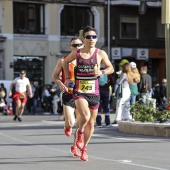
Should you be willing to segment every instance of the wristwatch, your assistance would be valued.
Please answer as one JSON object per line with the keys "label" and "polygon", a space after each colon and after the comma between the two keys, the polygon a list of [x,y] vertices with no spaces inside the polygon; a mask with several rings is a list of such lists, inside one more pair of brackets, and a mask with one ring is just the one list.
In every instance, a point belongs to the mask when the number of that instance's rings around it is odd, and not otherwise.
{"label": "wristwatch", "polygon": [[102,74],[104,75],[105,74],[105,70],[102,70]]}

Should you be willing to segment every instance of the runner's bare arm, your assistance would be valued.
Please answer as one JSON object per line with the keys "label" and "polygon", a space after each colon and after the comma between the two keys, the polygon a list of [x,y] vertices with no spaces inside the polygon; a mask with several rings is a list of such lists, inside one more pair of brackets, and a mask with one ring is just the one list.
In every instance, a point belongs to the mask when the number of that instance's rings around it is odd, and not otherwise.
{"label": "runner's bare arm", "polygon": [[64,60],[63,65],[64,72],[66,77],[66,81],[65,84],[68,88],[68,84],[73,81],[70,80],[69,71],[69,63],[74,60],[76,59],[76,55],[77,51],[73,50]]}
{"label": "runner's bare arm", "polygon": [[60,58],[62,59],[59,59],[54,70],[52,74],[52,78],[54,82],[58,85],[61,91],[63,92],[67,91],[67,87],[63,84],[60,78],[61,72],[62,74],[63,64],[64,58]]}
{"label": "runner's bare arm", "polygon": [[101,51],[102,61],[104,64],[106,68],[105,69],[105,74],[108,74],[106,75],[111,74],[115,71],[114,70],[112,63],[110,61],[108,56],[105,51],[101,50],[99,51]]}
{"label": "runner's bare arm", "polygon": [[104,71],[106,75],[112,74],[114,72],[114,68],[113,68],[112,64],[109,59],[108,56],[104,50],[99,50],[98,53],[97,61],[98,65],[98,70],[95,71],[95,75],[98,76],[102,75],[102,71],[100,69],[100,63],[102,62],[105,66],[105,67]]}
{"label": "runner's bare arm", "polygon": [[60,83],[62,83],[60,79],[60,75],[62,71],[63,67],[63,63],[64,59],[62,58],[60,59],[59,59],[57,63],[55,68],[54,69],[53,73],[52,74],[52,78],[55,83],[56,83],[59,87]]}
{"label": "runner's bare arm", "polygon": [[29,83],[27,86],[27,87],[29,91],[29,97],[32,98],[33,97],[31,84]]}

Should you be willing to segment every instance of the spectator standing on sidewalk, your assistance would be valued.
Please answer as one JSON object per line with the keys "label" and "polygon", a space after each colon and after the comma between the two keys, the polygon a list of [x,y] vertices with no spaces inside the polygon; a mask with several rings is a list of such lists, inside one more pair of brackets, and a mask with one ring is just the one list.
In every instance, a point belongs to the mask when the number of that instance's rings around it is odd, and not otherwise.
{"label": "spectator standing on sidewalk", "polygon": [[120,70],[116,72],[117,76],[116,83],[115,81],[114,88],[112,90],[111,103],[110,101],[111,105],[110,105],[114,113],[116,110],[116,104],[119,98],[117,98],[116,94],[116,90],[118,86],[117,83],[121,75],[122,71],[123,70]]}
{"label": "spectator standing on sidewalk", "polygon": [[152,80],[151,76],[148,74],[147,73],[148,70],[146,66],[142,66],[140,70],[141,76],[141,80],[139,85],[139,89],[140,95],[142,99],[142,104],[146,104],[146,98],[150,98],[151,96]]}
{"label": "spectator standing on sidewalk", "polygon": [[43,114],[50,114],[52,106],[51,100],[52,102],[51,97],[51,95],[49,91],[50,90],[48,85],[44,85],[42,93],[42,102],[43,108],[45,113]]}
{"label": "spectator standing on sidewalk", "polygon": [[31,110],[33,115],[34,114],[35,116],[37,109],[39,98],[39,86],[38,81],[35,81],[33,84],[34,89],[33,92],[34,96],[33,94],[33,103],[32,101],[33,104]]}
{"label": "spectator standing on sidewalk", "polygon": [[118,121],[124,120],[128,120],[132,119],[131,115],[130,114],[130,103],[129,101],[131,93],[129,85],[133,83],[133,79],[134,77],[132,71],[131,73],[131,68],[129,63],[125,63],[123,66],[122,72],[119,79],[116,82],[118,86],[116,90],[116,94],[118,90],[119,91],[121,92],[119,97],[117,97],[118,100],[116,104],[116,116],[114,122],[111,124],[117,124]]}
{"label": "spectator standing on sidewalk", "polygon": [[152,98],[156,99],[156,107],[161,110],[162,108],[162,107],[160,103],[160,84],[159,83],[155,83],[152,89]]}
{"label": "spectator standing on sidewalk", "polygon": [[14,85],[15,87],[15,94],[13,95],[13,99],[15,100],[16,106],[16,115],[15,115],[13,120],[15,120],[16,122],[17,117],[19,122],[22,122],[22,119],[21,119],[24,109],[25,105],[27,101],[27,94],[26,92],[28,88],[29,93],[29,97],[32,98],[32,90],[29,79],[26,76],[25,78],[26,74],[26,73],[23,69],[20,73],[20,76],[14,79],[15,80],[11,83],[9,93],[9,97],[11,97],[12,95],[12,90]]}
{"label": "spectator standing on sidewalk", "polygon": [[[31,114],[32,112],[33,101],[33,97],[32,98],[28,98],[26,105],[26,107],[29,113]],[[34,83],[32,80],[30,83],[32,91],[32,96],[35,96],[34,95],[34,90],[35,92]],[[27,96],[29,96],[29,91],[27,91]]]}
{"label": "spectator standing on sidewalk", "polygon": [[4,85],[4,83],[1,83],[0,86],[0,91],[5,93],[3,94],[5,95],[1,96],[4,100],[6,105],[7,105],[6,97],[7,95],[7,91]]}
{"label": "spectator standing on sidewalk", "polygon": [[166,106],[168,101],[167,98],[167,89],[166,91],[167,87],[167,79],[165,78],[162,79],[162,84],[160,86],[160,102],[162,107]]}
{"label": "spectator standing on sidewalk", "polygon": [[[111,86],[113,90],[114,88],[114,79],[112,74],[108,75],[101,75],[99,79],[99,83],[100,97],[100,103],[98,111],[98,114],[96,120],[97,127],[102,127],[102,120],[101,112],[102,108],[105,116],[105,123],[106,127],[109,127],[110,125],[110,86]],[[105,69],[105,65],[103,64],[101,64],[101,71]]]}
{"label": "spectator standing on sidewalk", "polygon": [[15,93],[15,84],[12,89],[12,94],[10,98],[12,99],[12,103],[13,115],[16,115],[16,106],[15,101],[13,97],[13,96]]}
{"label": "spectator standing on sidewalk", "polygon": [[8,113],[8,108],[4,100],[4,98],[0,97],[0,116],[2,114],[7,115]]}
{"label": "spectator standing on sidewalk", "polygon": [[56,85],[55,82],[50,83],[52,84],[52,88],[50,90],[51,95],[52,99],[53,114],[57,115],[60,113],[57,112],[58,108],[58,103],[60,99],[60,91],[59,86]]}
{"label": "spectator standing on sidewalk", "polygon": [[138,89],[138,83],[140,83],[140,74],[136,66],[136,63],[134,62],[130,62],[131,70],[134,76],[133,83],[128,86],[130,86],[131,94],[130,101],[130,105],[134,105],[136,102],[136,96],[139,94]]}

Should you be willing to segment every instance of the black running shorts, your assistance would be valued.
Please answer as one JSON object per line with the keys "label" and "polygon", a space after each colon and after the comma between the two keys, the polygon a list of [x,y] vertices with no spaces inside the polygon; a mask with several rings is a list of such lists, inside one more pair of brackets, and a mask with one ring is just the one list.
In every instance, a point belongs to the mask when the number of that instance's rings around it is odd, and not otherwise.
{"label": "black running shorts", "polygon": [[98,109],[99,105],[100,98],[99,94],[98,96],[94,95],[91,95],[77,92],[73,94],[74,101],[75,100],[77,100],[82,98],[87,100],[88,104],[89,104],[89,108],[93,110]]}
{"label": "black running shorts", "polygon": [[75,103],[73,99],[73,95],[68,93],[63,93],[62,98],[63,104],[67,106],[69,106],[73,108],[75,108]]}

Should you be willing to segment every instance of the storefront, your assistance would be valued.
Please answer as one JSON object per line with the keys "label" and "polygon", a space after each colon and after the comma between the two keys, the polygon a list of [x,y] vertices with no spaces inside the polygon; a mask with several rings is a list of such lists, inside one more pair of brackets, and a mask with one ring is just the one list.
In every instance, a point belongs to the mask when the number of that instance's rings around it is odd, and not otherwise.
{"label": "storefront", "polygon": [[132,61],[136,63],[137,65],[137,67],[140,71],[141,66],[147,66],[148,68],[148,75],[149,73],[152,77],[153,85],[156,83],[160,83],[164,77],[165,79],[166,77],[166,70],[165,53],[165,49],[156,49],[138,48],[129,48],[119,47],[115,47],[111,49],[112,60],[114,60],[115,71],[118,71],[119,69],[119,64],[122,59],[126,59],[130,62]]}
{"label": "storefront", "polygon": [[130,62],[134,61],[137,65],[137,67],[139,70],[141,66],[145,65],[146,62],[148,62],[148,49],[144,49],[132,48],[120,47],[122,48],[118,47],[115,47],[117,48],[112,48],[111,50],[112,60],[114,60],[115,67],[115,71],[118,71],[119,69],[119,64],[122,59],[126,59]]}
{"label": "storefront", "polygon": [[152,78],[157,77],[157,81],[155,82],[160,83],[161,83],[162,79],[165,78],[166,78],[166,64],[165,53],[165,49],[150,49],[149,52],[149,57],[150,63],[149,63],[151,67],[152,73],[152,77],[154,77]]}

